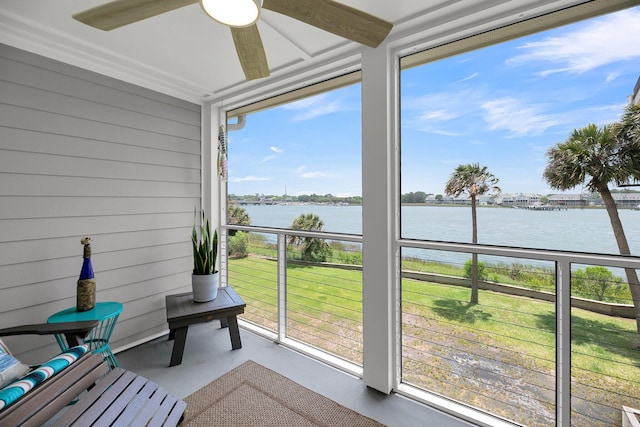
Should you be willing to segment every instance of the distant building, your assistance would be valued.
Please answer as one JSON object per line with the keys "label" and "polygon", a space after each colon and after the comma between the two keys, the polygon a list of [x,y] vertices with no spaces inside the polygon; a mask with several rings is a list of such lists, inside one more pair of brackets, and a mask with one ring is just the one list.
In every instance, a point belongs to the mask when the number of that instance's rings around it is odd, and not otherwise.
{"label": "distant building", "polygon": [[[503,193],[496,195],[482,195],[477,197],[477,201],[478,205],[499,205],[503,207],[524,208],[563,208],[574,207],[603,206],[602,200],[598,193],[593,193],[589,194],[586,192],[581,194],[553,194],[546,197],[546,203],[541,202],[544,196],[536,193]],[[640,210],[640,192],[636,193],[611,193],[614,199],[618,208],[625,209],[633,209]],[[457,197],[443,196],[440,200],[433,195],[426,196],[426,204],[470,205],[471,201],[468,195],[462,195]]]}
{"label": "distant building", "polygon": [[521,207],[536,206],[541,204],[542,195],[538,194],[530,193],[506,193],[500,195],[496,197],[495,202],[496,203],[506,207]]}
{"label": "distant building", "polygon": [[616,206],[619,208],[627,208],[632,209],[637,208],[640,203],[640,193],[612,193],[613,198],[616,202]]}
{"label": "distant building", "polygon": [[[469,196],[464,194],[457,197],[453,197],[445,195],[439,200],[438,200],[437,196],[431,195],[427,195],[425,202],[428,204],[469,205],[471,205],[471,200]],[[488,205],[496,203],[493,195],[481,195],[476,197],[477,205]]]}
{"label": "distant building", "polygon": [[581,194],[555,194],[548,197],[548,204],[552,206],[566,207],[587,206],[589,205],[589,200],[588,196]]}
{"label": "distant building", "polygon": [[[603,206],[602,199],[595,194],[589,196],[585,194],[556,194],[548,196],[548,205],[562,207],[575,207],[598,206]],[[612,196],[615,201],[618,208],[625,209],[632,209],[637,208],[640,203],[640,193],[612,193]]]}
{"label": "distant building", "polygon": [[466,195],[461,195],[457,197],[446,196],[442,199],[442,203],[449,204],[470,205],[471,203],[471,199]]}

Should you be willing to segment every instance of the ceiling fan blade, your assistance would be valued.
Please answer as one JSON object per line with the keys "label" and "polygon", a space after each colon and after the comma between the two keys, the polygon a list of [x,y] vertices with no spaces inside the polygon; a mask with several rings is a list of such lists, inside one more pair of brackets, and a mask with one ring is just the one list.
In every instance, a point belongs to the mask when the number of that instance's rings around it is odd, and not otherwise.
{"label": "ceiling fan blade", "polygon": [[238,57],[247,80],[252,80],[270,76],[269,67],[261,38],[256,24],[247,27],[231,27],[232,35]]}
{"label": "ceiling fan blade", "polygon": [[263,0],[263,8],[283,14],[321,29],[371,47],[377,47],[386,37],[392,28],[393,24],[359,10],[331,0]]}
{"label": "ceiling fan blade", "polygon": [[74,14],[73,18],[92,27],[107,31],[117,28],[139,21],[192,4],[197,3],[199,0],[117,0]]}

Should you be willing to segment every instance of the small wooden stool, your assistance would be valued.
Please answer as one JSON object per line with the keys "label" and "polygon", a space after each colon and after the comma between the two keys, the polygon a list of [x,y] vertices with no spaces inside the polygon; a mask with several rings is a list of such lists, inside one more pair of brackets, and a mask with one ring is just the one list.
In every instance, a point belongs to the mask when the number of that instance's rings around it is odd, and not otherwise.
{"label": "small wooden stool", "polygon": [[244,313],[245,303],[232,288],[227,286],[218,289],[217,297],[213,301],[202,303],[194,302],[192,293],[185,293],[166,296],[166,303],[167,319],[170,331],[169,340],[175,340],[169,366],[181,365],[189,325],[220,319],[221,327],[228,327],[232,346],[234,350],[242,347],[236,315]]}

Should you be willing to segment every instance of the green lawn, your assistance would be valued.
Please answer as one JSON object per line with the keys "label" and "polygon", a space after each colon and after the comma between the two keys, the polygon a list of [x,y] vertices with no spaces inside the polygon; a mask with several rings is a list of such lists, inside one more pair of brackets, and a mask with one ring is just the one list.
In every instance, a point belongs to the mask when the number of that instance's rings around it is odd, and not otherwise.
{"label": "green lawn", "polygon": [[[480,290],[479,304],[469,304],[470,290],[465,288],[404,279],[402,283],[403,380],[529,425],[543,425],[553,419],[555,410],[555,306],[551,303]],[[603,426],[619,415],[621,404],[640,407],[640,342],[633,320],[609,317],[577,309],[572,309],[572,389],[575,421],[585,413],[604,420]],[[361,272],[320,266],[299,266],[290,264],[287,270],[288,333],[296,338],[361,364]],[[248,257],[229,261],[229,282],[247,301],[246,318],[275,330],[277,323],[277,262],[263,258]],[[527,406],[527,420],[512,405],[513,399]],[[584,423],[597,424],[592,417]]]}
{"label": "green lawn", "polygon": [[[470,290],[463,288],[404,279],[403,284],[403,380],[477,406],[528,425],[548,425],[553,422],[555,409],[555,306],[551,303],[480,290],[479,304],[469,304]],[[611,425],[619,417],[621,404],[636,407],[640,404],[640,389],[639,340],[633,319],[615,318],[578,309],[572,309],[572,370],[573,418],[577,425]],[[526,416],[509,402],[524,402],[527,407]]]}

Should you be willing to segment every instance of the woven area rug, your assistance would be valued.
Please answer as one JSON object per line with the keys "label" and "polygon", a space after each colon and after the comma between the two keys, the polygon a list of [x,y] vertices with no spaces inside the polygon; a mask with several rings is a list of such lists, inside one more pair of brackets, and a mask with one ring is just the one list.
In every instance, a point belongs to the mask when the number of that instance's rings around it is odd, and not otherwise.
{"label": "woven area rug", "polygon": [[184,427],[238,426],[384,426],[379,423],[306,388],[279,374],[252,361],[247,361],[184,399],[188,403],[184,421],[179,425]]}

